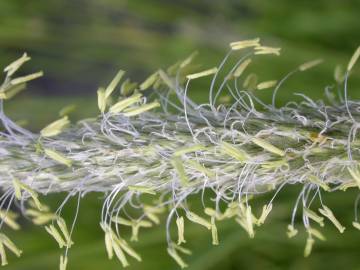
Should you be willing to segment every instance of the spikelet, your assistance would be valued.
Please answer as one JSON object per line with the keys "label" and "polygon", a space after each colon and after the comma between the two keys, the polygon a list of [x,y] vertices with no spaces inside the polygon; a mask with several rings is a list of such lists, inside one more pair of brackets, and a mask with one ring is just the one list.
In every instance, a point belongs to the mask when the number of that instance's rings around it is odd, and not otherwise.
{"label": "spikelet", "polygon": [[285,156],[285,152],[282,150],[269,143],[265,140],[260,138],[252,138],[252,142],[265,150],[274,154],[278,155],[282,157]]}
{"label": "spikelet", "polygon": [[53,150],[54,149],[49,149],[45,148],[44,151],[45,154],[53,160],[68,167],[71,167],[72,165],[72,160],[71,160],[67,158],[63,155],[57,151]]}
{"label": "spikelet", "polygon": [[182,186],[186,186],[189,185],[189,180],[186,174],[182,161],[180,157],[174,156],[171,160],[171,162],[174,168],[175,169],[179,179]]}
{"label": "spikelet", "polygon": [[250,159],[249,158],[248,154],[245,151],[241,150],[234,146],[226,142],[221,142],[220,146],[222,151],[223,152],[228,155],[236,159],[241,162],[245,162]]}

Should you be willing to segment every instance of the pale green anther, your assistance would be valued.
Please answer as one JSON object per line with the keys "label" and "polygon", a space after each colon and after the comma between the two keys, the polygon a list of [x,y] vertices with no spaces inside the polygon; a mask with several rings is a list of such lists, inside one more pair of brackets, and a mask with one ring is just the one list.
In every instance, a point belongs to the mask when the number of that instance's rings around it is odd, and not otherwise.
{"label": "pale green anther", "polygon": [[343,83],[343,82],[345,78],[345,74],[346,76],[344,69],[341,65],[337,65],[334,70],[334,77],[335,81],[339,84]]}
{"label": "pale green anther", "polygon": [[289,165],[286,159],[282,159],[278,160],[265,162],[261,164],[261,167],[265,169],[276,169],[280,167],[285,166],[287,168],[289,168]]}
{"label": "pale green anther", "polygon": [[256,74],[254,73],[252,73],[248,75],[245,79],[243,83],[243,88],[250,90],[252,90],[256,89],[257,84],[258,80],[258,78]]}
{"label": "pale green anther", "polygon": [[215,222],[215,218],[213,215],[211,218],[211,224],[212,240],[212,244],[215,245],[219,245],[218,235],[217,228]]}
{"label": "pale green anther", "polygon": [[156,193],[153,188],[148,187],[144,186],[134,185],[129,185],[128,188],[129,190],[138,192],[143,193],[151,194],[152,195],[156,195]]}
{"label": "pale green anther", "polygon": [[119,224],[127,226],[133,226],[133,222],[129,220],[127,220],[121,217],[116,216],[112,216],[114,217],[111,217],[111,220]]}
{"label": "pale green anther", "polygon": [[44,151],[45,154],[49,157],[55,161],[56,161],[61,164],[68,166],[66,167],[71,167],[72,165],[72,160],[69,159],[65,157],[65,156],[58,152],[54,150],[45,148]]}
{"label": "pale green anther", "polygon": [[10,84],[15,85],[22,84],[27,82],[38,78],[44,75],[42,71],[39,72],[35,73],[21,77],[16,78],[11,80],[10,83]]}
{"label": "pale green anther", "polygon": [[176,262],[182,269],[187,267],[188,266],[178,254],[176,250],[174,249],[176,248],[170,248],[170,246],[167,250],[168,253]]}
{"label": "pale green anther", "polygon": [[318,223],[322,228],[324,225],[324,218],[319,216],[319,215],[310,209],[309,209],[305,207],[303,209],[306,216]]}
{"label": "pale green anther", "polygon": [[54,226],[55,225],[48,225],[50,226],[45,226],[45,230],[55,239],[59,246],[59,248],[63,248],[63,247],[67,246],[67,244],[65,240],[63,238],[60,233]]}
{"label": "pale green anther", "polygon": [[7,91],[1,92],[0,93],[0,99],[2,99],[7,100],[5,99],[10,99],[22,91],[25,90],[26,86],[25,84],[20,84],[12,86],[9,88],[5,90]]}
{"label": "pale green anther", "polygon": [[316,229],[310,227],[308,228],[307,229],[307,230],[310,235],[315,237],[322,241],[325,241],[326,239],[322,233]]}
{"label": "pale green anther", "polygon": [[252,138],[252,142],[265,150],[274,154],[281,156],[285,156],[285,151],[282,150],[276,147],[265,140],[260,138]]}
{"label": "pale green anther", "polygon": [[98,107],[101,113],[104,113],[107,105],[107,101],[105,97],[105,89],[103,88],[99,88],[97,92],[97,95]]}
{"label": "pale green anther", "polygon": [[43,209],[43,207],[38,198],[38,194],[32,189],[27,185],[19,181],[19,180],[15,178],[14,177],[13,182],[15,197],[16,199],[21,200],[22,196],[21,191],[22,190],[26,191],[30,196],[32,198],[33,202],[38,209],[38,210],[42,211]]}
{"label": "pale green anther", "polygon": [[124,112],[123,114],[128,117],[135,116],[140,114],[158,107],[160,107],[160,103],[157,101],[153,101],[155,102],[148,103],[138,107],[129,109]]}
{"label": "pale green anther", "polygon": [[324,61],[321,59],[318,59],[314,60],[304,63],[303,64],[299,66],[299,70],[302,71],[304,71],[316,66],[322,63]]}
{"label": "pale green anther", "polygon": [[310,175],[308,178],[308,179],[310,182],[319,186],[325,191],[329,191],[330,189],[330,187],[323,181],[321,179],[314,175]]}
{"label": "pale green anther", "polygon": [[232,42],[230,44],[231,49],[234,50],[238,50],[247,48],[251,47],[255,47],[260,46],[260,40],[259,38],[255,38],[255,39],[244,40],[240,41]]}
{"label": "pale green anther", "polygon": [[61,133],[66,126],[69,125],[70,122],[67,116],[62,117],[62,118],[51,123],[41,130],[40,133],[42,137],[50,137],[55,136]]}
{"label": "pale green anther", "polygon": [[249,156],[248,155],[244,150],[240,150],[240,149],[226,142],[221,142],[220,145],[222,152],[238,160],[238,161],[245,162],[249,160]]}
{"label": "pale green anther", "polygon": [[261,215],[257,221],[257,225],[259,226],[263,224],[264,224],[265,221],[270,212],[271,212],[272,208],[272,204],[268,204],[270,205],[264,205],[263,208]]}
{"label": "pale green anther", "polygon": [[123,111],[130,106],[141,101],[142,95],[140,94],[135,94],[127,98],[121,100],[116,103],[112,106],[110,107],[109,112],[113,113],[113,114],[122,112]]}
{"label": "pale green anther", "polygon": [[175,169],[180,181],[181,185],[186,186],[189,184],[189,180],[187,176],[184,168],[182,159],[179,157],[173,157],[171,160],[171,162],[174,168]]}
{"label": "pale green anther", "polygon": [[357,183],[352,181],[349,181],[344,183],[340,185],[339,184],[339,189],[343,191],[345,191],[349,188],[359,187]]}
{"label": "pale green anther", "polygon": [[360,173],[358,169],[359,168],[350,169],[352,168],[347,167],[347,169],[352,177],[355,181],[357,185],[359,188],[360,190]]}
{"label": "pale green anther", "polygon": [[124,267],[130,266],[129,265],[129,264],[126,258],[124,253],[120,247],[119,244],[114,241],[113,240],[113,245],[112,243],[113,250],[116,256],[122,265]]}
{"label": "pale green anther", "polygon": [[196,51],[194,52],[188,57],[183,61],[181,62],[179,67],[182,69],[183,68],[189,65],[196,56],[197,56],[198,52]]}
{"label": "pale green anther", "polygon": [[184,254],[189,255],[193,254],[192,253],[192,252],[191,250],[175,244],[171,245],[177,250]]}
{"label": "pale green anther", "polygon": [[13,185],[15,197],[17,200],[21,200],[22,195],[21,194],[21,183],[18,179],[14,178],[13,181]]}
{"label": "pale green anther", "polygon": [[131,82],[130,79],[127,79],[122,83],[120,91],[121,95],[126,96],[130,95],[136,88],[138,84],[135,82]]}
{"label": "pale green anther", "polygon": [[60,258],[60,262],[59,269],[62,270],[66,270],[68,261],[68,259],[66,255],[65,256],[61,255]]}
{"label": "pale green anther", "polygon": [[287,235],[290,239],[291,238],[297,235],[298,231],[299,230],[295,229],[293,225],[288,225],[287,230],[288,228]]}
{"label": "pale green anther", "polygon": [[0,236],[0,242],[14,254],[19,258],[22,253],[22,252],[6,235],[1,233]]}
{"label": "pale green anther", "polygon": [[352,222],[353,227],[359,230],[360,230],[360,223],[358,222],[354,222],[356,221]]}
{"label": "pale green anther", "polygon": [[17,216],[18,215],[13,215],[15,214],[10,211],[6,211],[0,210],[0,219],[2,219],[4,223],[12,229],[15,230],[19,230],[20,228],[20,226],[15,220]]}
{"label": "pale green anther", "polygon": [[113,257],[113,246],[112,241],[113,241],[111,237],[111,233],[109,231],[105,231],[105,246],[107,254],[109,259],[112,259]]}
{"label": "pale green anther", "polygon": [[251,59],[247,59],[239,65],[236,69],[233,74],[234,77],[236,78],[240,77],[247,67],[252,61]]}
{"label": "pale green anther", "polygon": [[193,222],[203,226],[207,228],[210,231],[212,226],[210,222],[194,213],[190,211],[187,211],[186,216],[189,220]]}
{"label": "pale green anther", "polygon": [[277,82],[277,80],[273,80],[269,81],[266,81],[262,82],[257,85],[257,89],[260,90],[266,89],[276,86]]}
{"label": "pale green anther", "polygon": [[4,72],[6,72],[9,77],[13,75],[23,64],[31,59],[25,52],[21,57],[10,64],[6,67],[5,66]]}
{"label": "pale green anther", "polygon": [[355,51],[350,60],[347,67],[347,71],[350,71],[353,67],[357,61],[360,56],[360,45]]}
{"label": "pale green anther", "polygon": [[55,215],[51,213],[47,213],[40,215],[33,218],[32,221],[34,224],[39,225],[44,225],[48,223],[56,218],[56,215]]}
{"label": "pale green anther", "polygon": [[140,84],[139,88],[142,92],[143,91],[147,89],[153,85],[155,83],[159,76],[158,72],[156,72],[154,73],[148,77],[145,81]]}
{"label": "pale green anther", "polygon": [[140,262],[142,261],[141,257],[135,250],[131,248],[127,242],[124,239],[118,238],[114,241],[117,241],[121,249],[130,256],[134,258],[135,259]]}
{"label": "pale green anther", "polygon": [[4,266],[8,264],[7,258],[4,246],[2,242],[0,242],[0,252],[1,266]]}
{"label": "pale green anther", "polygon": [[250,238],[254,238],[255,232],[254,234],[253,223],[253,216],[251,211],[251,207],[249,206],[247,206],[246,211],[246,216],[245,221],[246,219],[246,225],[248,233],[250,237]]}
{"label": "pale green anther", "polygon": [[182,217],[177,217],[176,221],[178,233],[178,239],[177,244],[180,245],[183,243],[187,243],[186,242],[184,238],[184,218]]}
{"label": "pale green anther", "polygon": [[306,241],[306,243],[304,251],[304,257],[308,257],[311,253],[313,247],[314,241],[315,243],[314,239],[310,236],[309,236]]}
{"label": "pale green anther", "polygon": [[280,54],[280,52],[281,48],[277,48],[264,46],[258,46],[256,47],[255,48],[255,53],[253,54],[257,55],[268,54],[273,54],[279,56]]}
{"label": "pale green anther", "polygon": [[189,81],[190,80],[198,78],[207,76],[215,74],[218,70],[218,68],[216,67],[212,68],[207,70],[192,74],[187,75],[186,77]]}
{"label": "pale green anther", "polygon": [[341,225],[339,221],[336,218],[331,210],[331,209],[324,205],[323,206],[322,210],[320,207],[319,212],[330,220],[339,231],[341,233],[343,233],[345,229],[345,227]]}
{"label": "pale green anther", "polygon": [[68,247],[72,247],[71,246],[73,243],[71,239],[71,237],[66,225],[66,223],[64,219],[60,217],[59,216],[56,220],[57,224],[65,239],[67,248]]}
{"label": "pale green anther", "polygon": [[180,68],[180,64],[181,62],[179,61],[174,64],[170,66],[166,69],[166,73],[170,76],[175,76],[179,70]]}
{"label": "pale green anther", "polygon": [[105,90],[105,100],[107,100],[113,92],[125,73],[125,71],[121,70],[120,70],[113,79]]}
{"label": "pale green anther", "polygon": [[175,85],[173,81],[163,70],[159,70],[158,73],[162,81],[171,89],[176,89]]}
{"label": "pale green anther", "polygon": [[75,104],[71,104],[69,105],[68,105],[62,108],[59,112],[59,116],[62,117],[63,117],[71,113],[76,109],[76,105]]}
{"label": "pale green anther", "polygon": [[210,217],[214,217],[218,220],[222,220],[224,217],[224,215],[223,215],[215,210],[215,209],[207,207],[204,209],[204,213],[210,216]]}
{"label": "pale green anther", "polygon": [[160,223],[160,220],[158,216],[152,213],[146,213],[146,215],[149,219],[150,220],[157,225],[161,224]]}
{"label": "pale green anther", "polygon": [[142,220],[139,221],[135,220],[131,221],[117,216],[114,216],[110,219],[116,223],[127,226],[131,226],[132,230],[132,234],[131,241],[138,241],[138,236],[139,228],[142,227],[147,228],[152,227],[152,223],[148,221]]}
{"label": "pale green anther", "polygon": [[176,156],[181,156],[188,153],[194,153],[192,152],[202,151],[206,150],[206,147],[200,144],[195,144],[197,145],[188,146],[180,148],[175,151],[173,155]]}
{"label": "pale green anther", "polygon": [[151,213],[160,214],[165,212],[165,207],[161,206],[155,206],[144,204],[144,209],[145,213]]}
{"label": "pale green anther", "polygon": [[202,173],[211,178],[214,177],[215,177],[216,174],[214,172],[202,165],[198,162],[194,160],[189,159],[185,161],[186,164],[198,171]]}

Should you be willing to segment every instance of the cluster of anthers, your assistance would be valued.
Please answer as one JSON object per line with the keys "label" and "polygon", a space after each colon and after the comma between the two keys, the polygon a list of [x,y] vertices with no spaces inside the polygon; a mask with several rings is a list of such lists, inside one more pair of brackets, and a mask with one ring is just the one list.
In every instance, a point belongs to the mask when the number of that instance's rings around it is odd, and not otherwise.
{"label": "cluster of anthers", "polygon": [[[5,68],[6,78],[0,89],[0,185],[1,189],[0,208],[1,227],[5,224],[16,231],[21,227],[16,219],[19,213],[31,219],[34,224],[42,226],[65,251],[60,259],[60,270],[66,269],[69,248],[73,245],[72,236],[78,214],[80,199],[89,192],[106,193],[100,224],[105,233],[105,246],[109,258],[117,257],[123,266],[127,266],[129,257],[141,262],[141,257],[130,245],[121,230],[130,226],[132,233],[130,241],[137,241],[139,230],[160,224],[161,214],[167,211],[166,232],[169,254],[182,268],[187,266],[180,254],[191,254],[185,246],[185,220],[193,222],[210,231],[214,246],[219,242],[216,224],[222,220],[234,219],[250,237],[254,237],[256,227],[262,225],[273,208],[273,201],[285,185],[297,185],[301,187],[288,228],[288,237],[298,234],[295,225],[296,213],[301,207],[301,216],[307,235],[304,255],[308,257],[316,239],[325,240],[317,225],[322,227],[326,218],[342,233],[346,230],[336,218],[332,210],[324,204],[323,193],[360,187],[360,171],[358,167],[360,152],[357,130],[360,126],[360,103],[347,98],[347,79],[360,54],[360,47],[356,50],[345,71],[336,68],[335,77],[338,92],[335,96],[331,88],[325,90],[330,102],[315,101],[301,94],[303,101],[298,103],[291,102],[282,107],[276,107],[276,94],[285,81],[293,74],[305,71],[321,63],[319,59],[300,65],[280,80],[259,82],[256,74],[250,72],[252,63],[261,55],[280,55],[280,49],[260,45],[259,38],[231,43],[230,50],[218,67],[195,73],[191,64],[195,54],[167,69],[157,71],[140,84],[127,80],[121,82],[125,72],[120,71],[108,86],[98,90],[98,104],[101,114],[97,117],[70,124],[68,115],[72,107],[66,107],[60,112],[61,118],[45,127],[39,134],[32,133],[7,117],[3,109],[3,102],[23,90],[27,82],[41,76],[41,72],[22,77],[12,78],[16,71],[30,59],[26,54]],[[191,81],[204,76],[212,76],[208,104],[198,104],[187,96]],[[20,257],[21,251],[5,234],[0,234],[0,254],[2,266],[7,264],[6,249]],[[67,225],[61,214],[63,208],[72,196],[78,196],[78,206],[71,226]],[[61,192],[68,194],[54,213],[42,202],[49,194]],[[275,195],[264,205],[261,214],[256,215],[250,199],[271,191]],[[189,196],[195,194],[202,199],[203,209],[193,210],[187,202]],[[256,96],[256,91],[273,91],[272,103],[266,104]],[[225,72],[229,57],[243,51],[233,67]],[[177,240],[173,240],[171,226],[177,226]],[[234,102],[228,105],[218,101],[230,98]],[[120,97],[114,98],[113,92],[120,89]],[[360,230],[356,215],[353,226]],[[317,204],[321,207],[317,210],[313,207]]]}

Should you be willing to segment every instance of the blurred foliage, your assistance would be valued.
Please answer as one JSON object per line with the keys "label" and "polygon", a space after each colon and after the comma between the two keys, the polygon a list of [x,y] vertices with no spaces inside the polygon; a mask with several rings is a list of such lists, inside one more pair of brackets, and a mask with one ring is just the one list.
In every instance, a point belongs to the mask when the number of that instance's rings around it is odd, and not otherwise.
{"label": "blurred foliage", "polygon": [[[47,0],[1,0],[0,5],[0,66],[4,66],[27,51],[34,60],[24,68],[24,73],[41,69],[45,70],[45,77],[31,84],[28,91],[6,104],[6,109],[14,119],[28,119],[30,129],[38,129],[56,118],[59,110],[70,102],[76,104],[78,109],[72,116],[74,120],[97,115],[95,96],[98,85],[105,85],[120,68],[128,71],[128,75],[135,80],[141,80],[158,67],[166,67],[185,57],[195,50],[200,52],[197,62],[204,68],[216,65],[226,53],[230,41],[260,36],[267,45],[283,47],[282,57],[265,57],[252,67],[264,80],[282,77],[289,71],[304,62],[317,58],[325,59],[325,63],[306,73],[298,75],[287,82],[281,90],[279,97],[283,103],[292,98],[293,92],[302,92],[314,98],[323,98],[324,87],[333,84],[333,71],[336,64],[345,65],[355,49],[360,43],[360,0],[307,0],[301,1],[277,0],[270,1],[256,0],[193,1],[137,0],[75,0],[69,1]],[[347,222],[348,229],[344,235],[339,235],[329,223],[325,231],[328,242],[316,244],[313,255],[306,260],[302,256],[305,237],[289,240],[284,235],[296,194],[290,190],[282,192],[269,223],[260,229],[255,239],[251,241],[238,225],[232,223],[220,225],[220,247],[210,246],[210,234],[197,226],[186,224],[186,235],[195,254],[187,259],[192,269],[332,269],[340,268],[360,269],[357,258],[360,235],[350,226],[356,194],[329,195],[328,204],[335,208],[341,219]],[[114,260],[109,262],[106,258],[102,233],[98,227],[101,203],[100,194],[93,194],[82,201],[80,215],[74,237],[76,244],[70,251],[69,269],[120,269],[120,264]],[[42,229],[35,228],[24,220],[25,229],[15,235],[14,239],[25,252],[21,259],[10,258],[10,265],[5,269],[56,269],[60,253],[55,244]],[[131,269],[177,269],[175,263],[166,255],[165,242],[165,229],[162,225],[158,228],[142,232],[140,240],[134,247],[144,256],[144,263],[133,263]],[[201,79],[190,92],[196,100],[205,100],[209,83]],[[360,69],[358,64],[350,81],[350,96],[359,99]],[[67,219],[73,218],[75,201],[67,206]],[[55,209],[56,202],[62,195],[52,197]],[[261,98],[268,99],[271,93],[267,92]]]}

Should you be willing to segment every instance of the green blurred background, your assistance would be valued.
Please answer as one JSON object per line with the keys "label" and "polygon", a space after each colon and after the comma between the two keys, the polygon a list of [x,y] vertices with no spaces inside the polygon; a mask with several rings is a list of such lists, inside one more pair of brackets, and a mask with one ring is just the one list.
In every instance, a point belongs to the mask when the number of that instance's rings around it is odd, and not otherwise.
{"label": "green blurred background", "polygon": [[[288,81],[278,94],[282,103],[292,99],[293,92],[303,92],[314,98],[324,98],[324,87],[334,85],[333,72],[336,64],[346,65],[353,52],[360,43],[360,0],[305,0],[301,1],[279,0],[266,1],[256,0],[191,1],[139,0],[74,0],[70,1],[48,0],[0,0],[0,66],[4,66],[21,55],[25,50],[34,59],[21,70],[24,74],[42,69],[46,73],[44,77],[30,84],[29,88],[15,99],[6,103],[6,112],[16,120],[29,120],[28,129],[37,130],[58,117],[59,110],[69,104],[76,104],[77,109],[71,116],[74,121],[97,114],[96,91],[98,86],[107,84],[119,68],[125,69],[131,78],[140,81],[157,68],[165,68],[196,50],[200,52],[197,62],[205,68],[217,65],[227,51],[229,42],[246,38],[261,37],[265,44],[283,48],[281,57],[266,57],[254,67],[262,80],[281,78],[287,72],[304,62],[317,58],[326,59],[323,64],[306,73],[300,74]],[[302,255],[305,242],[304,233],[295,239],[288,240],[284,234],[298,189],[291,188],[284,191],[279,198],[269,222],[259,229],[254,240],[250,240],[242,229],[233,222],[220,224],[220,246],[212,247],[209,232],[186,223],[186,236],[194,254],[186,260],[193,269],[359,269],[360,233],[351,227],[353,216],[353,202],[357,194],[352,192],[326,196],[326,200],[336,211],[348,228],[343,236],[329,225],[324,232],[329,241],[317,244],[310,258],[304,259]],[[98,193],[83,198],[74,238],[76,244],[70,251],[68,269],[120,269],[121,265],[116,260],[108,261],[105,252],[102,233],[98,227],[102,197]],[[3,269],[26,270],[57,269],[60,251],[43,229],[35,227],[23,220],[23,231],[9,233],[25,252],[20,259],[10,258],[10,264]],[[143,256],[144,263],[133,262],[130,269],[178,269],[177,265],[166,255],[165,240],[165,226],[161,225],[157,228],[141,232],[140,239],[134,246]],[[359,64],[354,70],[350,83],[350,97],[359,99],[360,71]],[[209,82],[202,79],[191,94],[199,101],[205,101]],[[72,201],[66,208],[65,215],[71,219],[76,202]],[[52,197],[50,203],[55,208],[56,202],[64,198],[63,194]],[[271,93],[265,93],[262,98],[269,99]]]}

